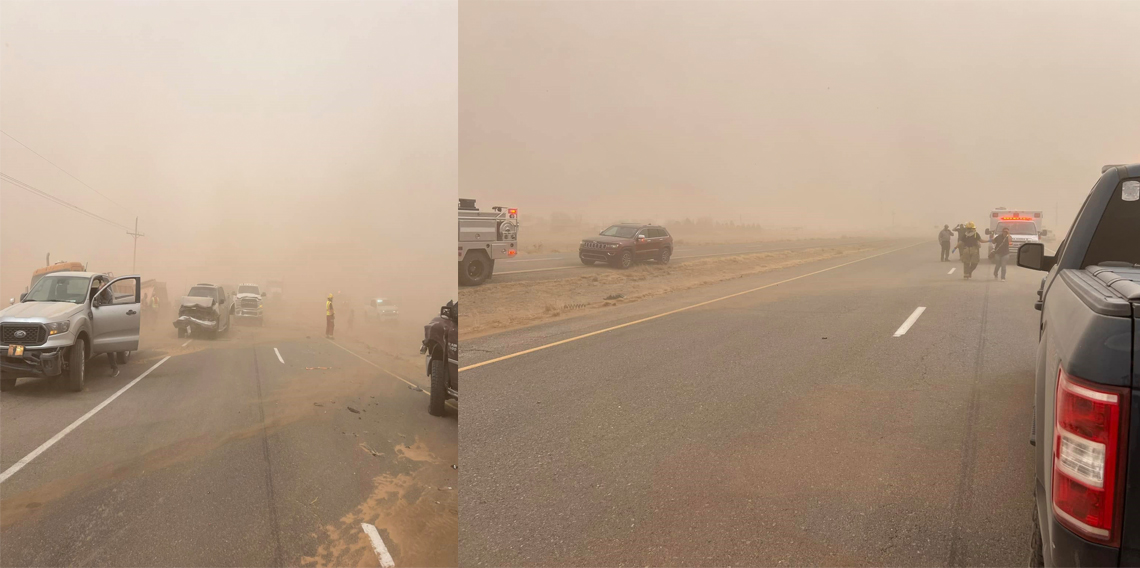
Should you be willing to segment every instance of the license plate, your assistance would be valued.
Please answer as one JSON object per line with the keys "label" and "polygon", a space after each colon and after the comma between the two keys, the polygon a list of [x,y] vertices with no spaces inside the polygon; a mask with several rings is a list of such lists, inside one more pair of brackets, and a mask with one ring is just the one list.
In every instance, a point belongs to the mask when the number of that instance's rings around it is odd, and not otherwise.
{"label": "license plate", "polygon": [[23,355],[24,351],[24,346],[20,345],[8,345],[8,356],[14,357],[18,357]]}

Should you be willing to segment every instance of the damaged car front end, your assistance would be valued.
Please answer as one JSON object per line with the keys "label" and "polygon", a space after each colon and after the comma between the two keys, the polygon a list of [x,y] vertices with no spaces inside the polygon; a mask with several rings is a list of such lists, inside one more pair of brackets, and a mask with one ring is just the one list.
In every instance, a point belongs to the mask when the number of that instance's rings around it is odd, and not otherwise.
{"label": "damaged car front end", "polygon": [[220,323],[216,306],[216,300],[212,298],[190,297],[184,297],[179,310],[178,317],[173,323],[174,327],[179,330],[179,337],[186,335],[210,335],[218,332]]}

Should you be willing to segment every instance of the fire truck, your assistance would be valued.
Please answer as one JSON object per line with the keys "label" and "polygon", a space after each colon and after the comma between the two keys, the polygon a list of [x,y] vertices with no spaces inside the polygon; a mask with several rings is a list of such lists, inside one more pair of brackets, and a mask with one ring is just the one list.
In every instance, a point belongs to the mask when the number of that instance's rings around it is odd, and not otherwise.
{"label": "fire truck", "polygon": [[[1016,259],[1018,248],[1023,244],[1030,242],[1040,242],[1040,238],[1047,235],[1048,231],[1042,228],[1043,213],[1039,210],[1012,210],[1003,207],[992,210],[989,219],[989,228],[984,232],[991,237],[1000,234],[1003,228],[1008,228],[1010,232],[1010,258]],[[994,259],[994,246],[992,241],[989,246],[989,258]]]}
{"label": "fire truck", "polygon": [[517,253],[518,233],[518,210],[514,208],[492,207],[490,211],[481,211],[476,207],[474,199],[461,199],[459,200],[458,217],[458,260],[459,266],[458,279],[460,284],[466,286],[478,286],[491,277],[493,273],[495,260],[514,257]]}

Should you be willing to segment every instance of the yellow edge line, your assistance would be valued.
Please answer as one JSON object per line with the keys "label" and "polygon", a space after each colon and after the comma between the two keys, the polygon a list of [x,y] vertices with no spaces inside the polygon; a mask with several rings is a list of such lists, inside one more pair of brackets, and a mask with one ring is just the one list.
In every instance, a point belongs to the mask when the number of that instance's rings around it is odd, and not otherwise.
{"label": "yellow edge line", "polygon": [[389,375],[425,393],[430,395],[430,391],[405,379],[402,377],[393,373],[371,361],[361,356],[332,340],[326,339],[330,343],[336,346]]}
{"label": "yellow edge line", "polygon": [[567,343],[649,321],[692,309],[762,290],[779,285],[825,272],[916,246],[926,242],[922,241],[913,244],[859,259],[773,283],[669,311],[626,323],[525,350],[460,368],[460,372],[476,368]]}

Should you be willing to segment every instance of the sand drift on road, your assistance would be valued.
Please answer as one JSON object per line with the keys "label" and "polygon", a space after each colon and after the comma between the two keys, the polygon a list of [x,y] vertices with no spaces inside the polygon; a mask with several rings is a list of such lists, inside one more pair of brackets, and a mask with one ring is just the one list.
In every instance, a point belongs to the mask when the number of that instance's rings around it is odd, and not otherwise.
{"label": "sand drift on road", "polygon": [[870,250],[870,245],[855,245],[745,254],[733,256],[698,259],[681,264],[661,265],[653,262],[637,264],[628,271],[599,266],[585,276],[534,282],[489,282],[480,287],[460,289],[461,310],[460,327],[461,338],[470,338],[559,318],[576,316],[589,311],[632,302],[755,274],[848,255]]}

